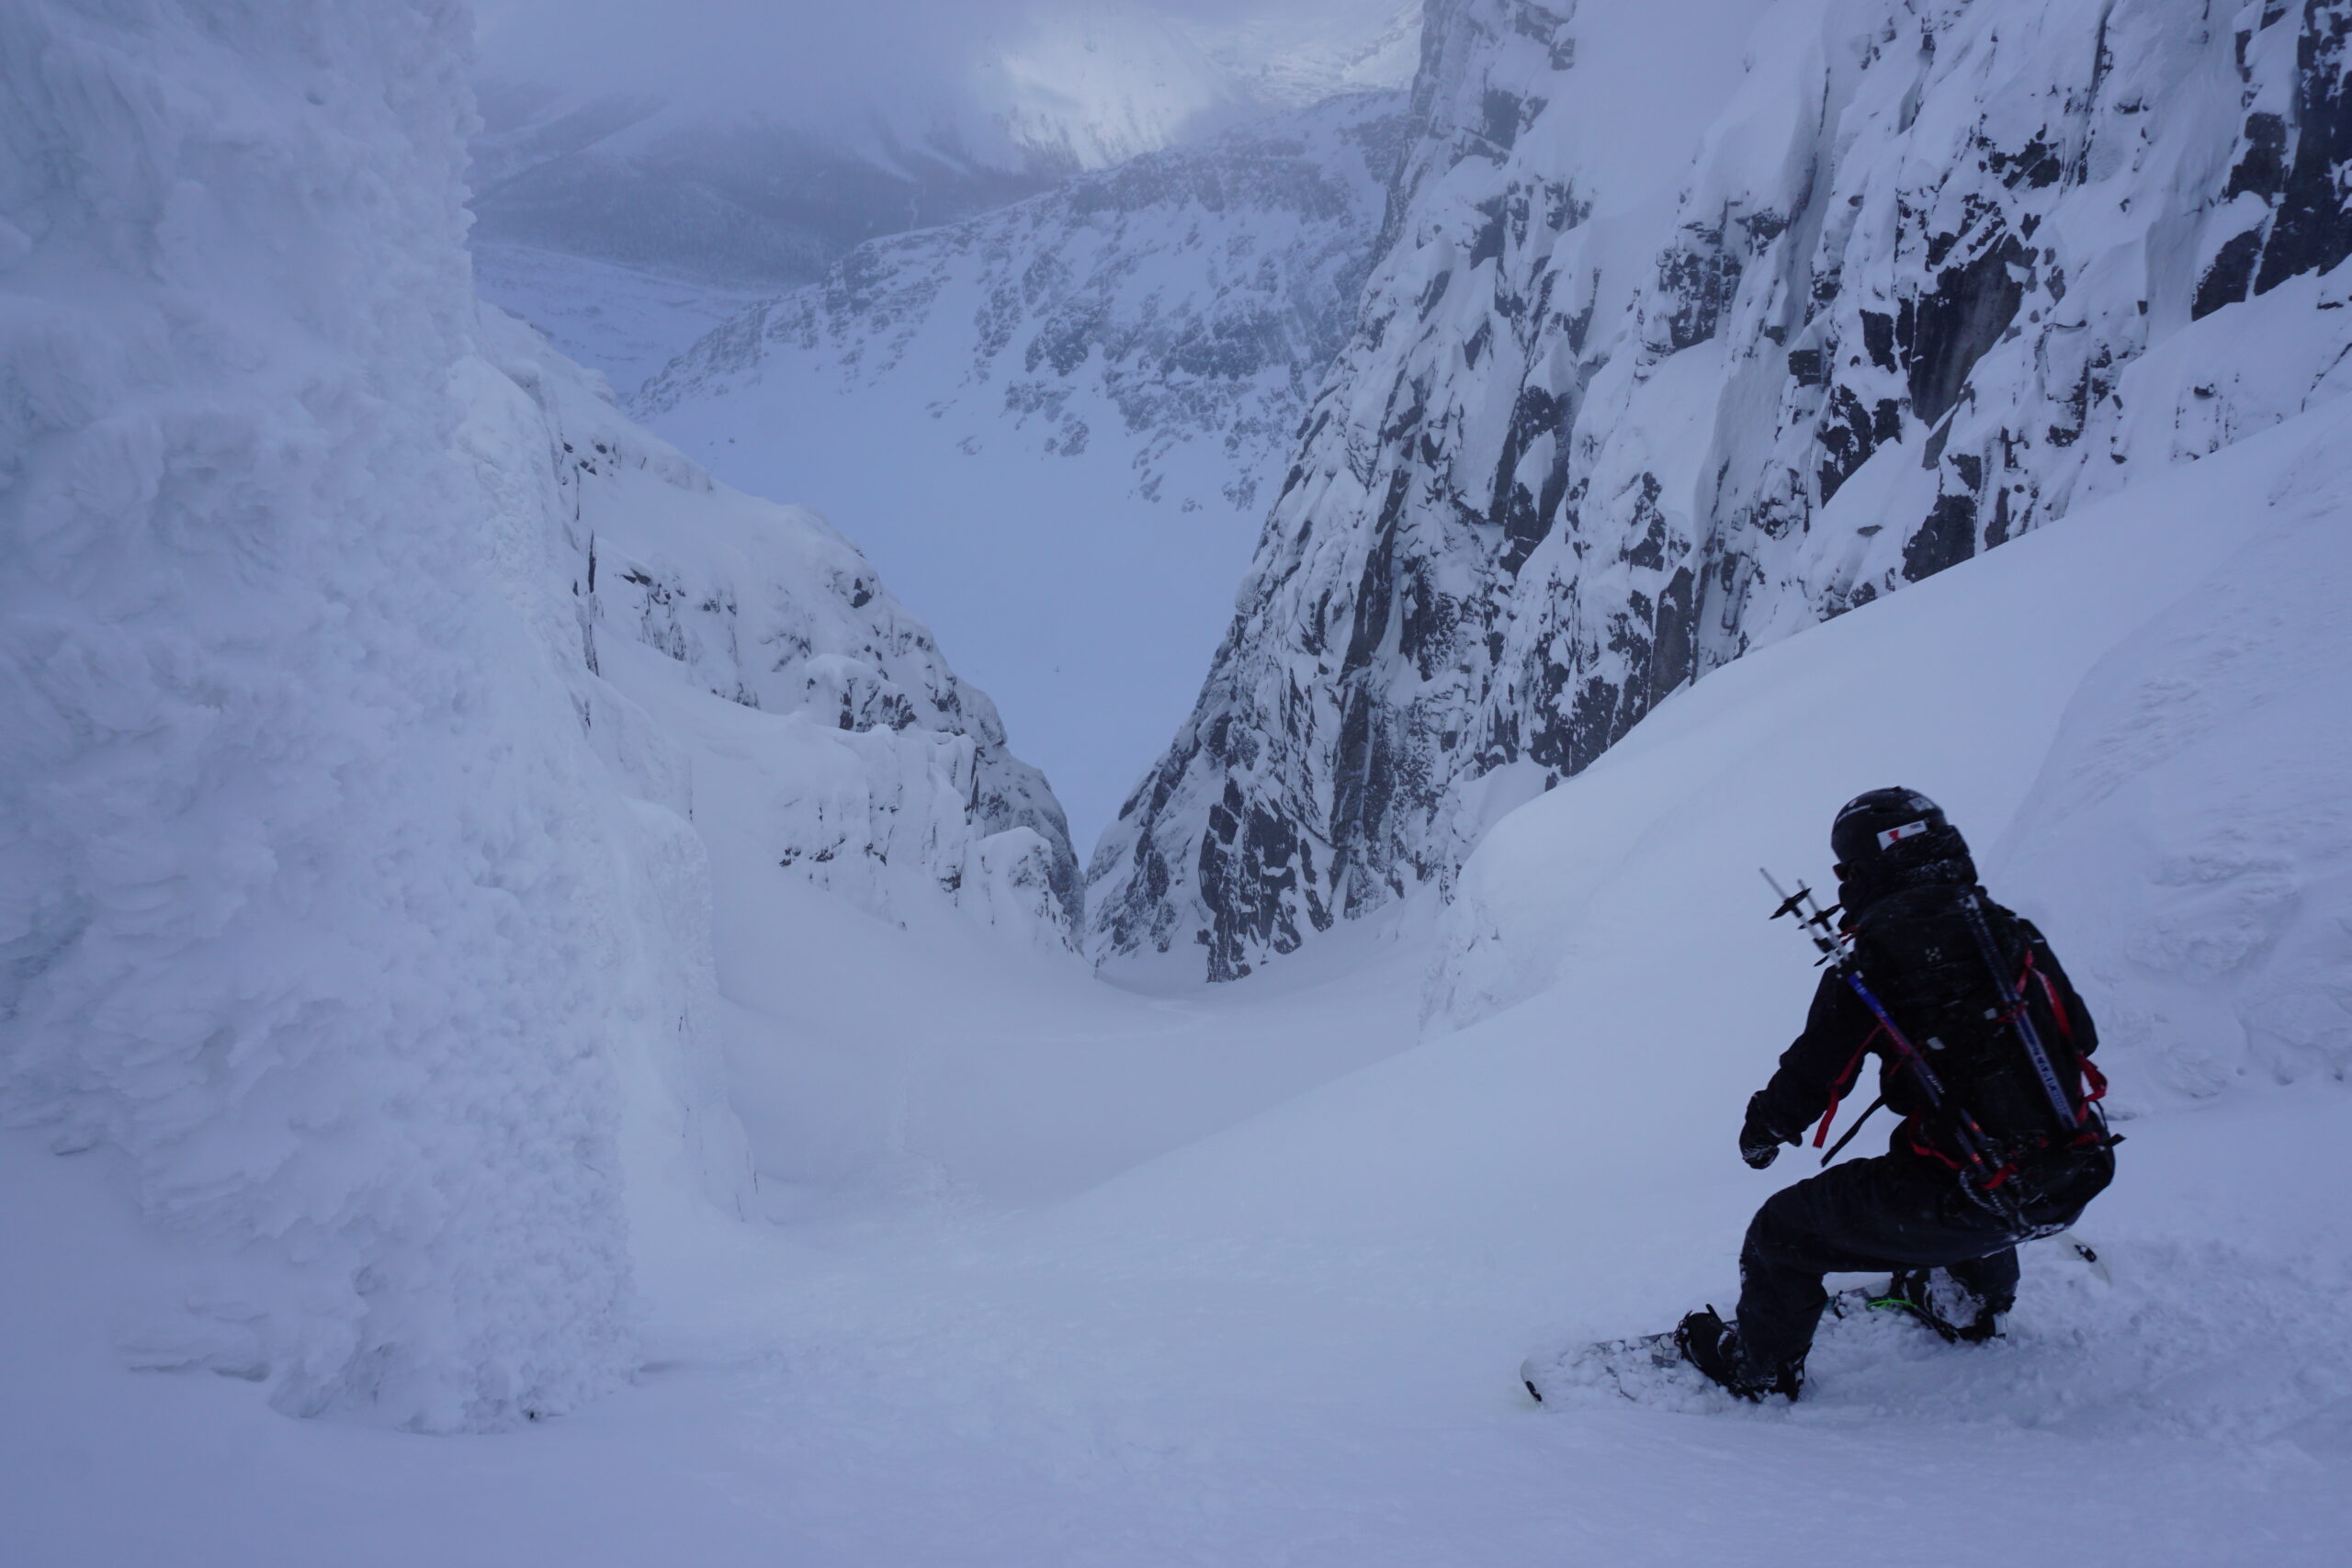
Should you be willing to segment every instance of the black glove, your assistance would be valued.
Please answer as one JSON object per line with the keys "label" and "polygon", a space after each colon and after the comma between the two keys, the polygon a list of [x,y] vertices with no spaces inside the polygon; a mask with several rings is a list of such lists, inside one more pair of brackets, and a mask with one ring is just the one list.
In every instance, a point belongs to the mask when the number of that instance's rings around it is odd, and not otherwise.
{"label": "black glove", "polygon": [[1751,1105],[1739,1136],[1739,1150],[1744,1160],[1750,1168],[1760,1170],[1770,1167],[1778,1156],[1781,1145],[1788,1141],[1764,1122]]}

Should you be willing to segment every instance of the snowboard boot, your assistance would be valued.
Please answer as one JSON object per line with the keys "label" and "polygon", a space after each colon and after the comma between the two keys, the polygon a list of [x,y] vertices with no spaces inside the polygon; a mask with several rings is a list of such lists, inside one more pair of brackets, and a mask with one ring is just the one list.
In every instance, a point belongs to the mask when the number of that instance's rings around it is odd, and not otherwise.
{"label": "snowboard boot", "polygon": [[1684,1359],[1715,1383],[1738,1397],[1755,1403],[1773,1394],[1793,1401],[1798,1397],[1803,1379],[1803,1361],[1774,1369],[1752,1368],[1744,1353],[1736,1327],[1724,1323],[1716,1310],[1711,1307],[1687,1314],[1675,1330],[1675,1344]]}
{"label": "snowboard boot", "polygon": [[2000,1335],[2000,1319],[2013,1303],[1979,1296],[1942,1269],[1899,1270],[1892,1277],[1886,1293],[1872,1303],[1909,1311],[1949,1343],[1983,1343]]}

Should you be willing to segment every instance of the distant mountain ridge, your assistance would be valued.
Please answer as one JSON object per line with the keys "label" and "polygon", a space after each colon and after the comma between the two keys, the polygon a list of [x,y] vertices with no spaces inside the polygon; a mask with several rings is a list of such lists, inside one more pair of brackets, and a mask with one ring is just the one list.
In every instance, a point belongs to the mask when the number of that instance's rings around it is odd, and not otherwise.
{"label": "distant mountain ridge", "polygon": [[[694,59],[690,82],[670,79],[689,67],[656,37],[639,40],[648,62],[634,71],[626,58],[576,74],[523,41],[582,30],[579,17],[503,7],[480,88],[483,124],[473,139],[474,247],[487,296],[552,333],[570,353],[638,382],[699,334],[693,300],[684,317],[639,306],[646,282],[602,270],[626,268],[692,291],[773,293],[815,282],[845,254],[871,239],[953,222],[1047,189],[1072,174],[1098,170],[1345,93],[1403,87],[1416,57],[1419,9],[1414,0],[1291,0],[1261,13],[1209,18],[1137,0],[1036,6],[1022,22],[970,20],[975,57],[937,83],[911,58],[900,81],[884,72],[868,104],[811,107],[771,82],[756,94],[728,85],[774,43],[755,37],[700,39],[741,59]],[[649,347],[616,355],[599,340],[611,331],[671,336],[667,352],[642,367]],[[613,309],[620,321],[565,320]]]}
{"label": "distant mountain ridge", "polygon": [[863,247],[832,269],[821,285],[751,305],[664,369],[632,400],[640,415],[659,418],[690,402],[751,395],[760,387],[817,377],[849,387],[916,377],[933,413],[993,417],[1040,429],[1046,453],[1083,445],[1108,425],[1136,445],[1137,485],[1149,491],[1164,482],[1157,459],[1188,441],[1216,440],[1235,458],[1238,504],[1250,505],[1256,484],[1248,457],[1288,439],[1322,369],[1344,340],[1367,263],[1363,252],[1401,146],[1401,100],[1394,95],[1360,94],[1188,148],[1146,155],[1005,209]]}

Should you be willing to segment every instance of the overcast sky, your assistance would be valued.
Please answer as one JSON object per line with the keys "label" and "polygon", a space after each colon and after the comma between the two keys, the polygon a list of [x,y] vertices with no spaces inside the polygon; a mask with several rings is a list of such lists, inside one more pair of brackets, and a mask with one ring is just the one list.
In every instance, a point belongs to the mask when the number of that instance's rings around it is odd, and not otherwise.
{"label": "overcast sky", "polygon": [[1050,31],[1102,30],[1138,41],[1171,21],[1229,34],[1248,27],[1290,34],[1373,32],[1401,0],[478,0],[481,64],[486,74],[593,90],[642,91],[756,107],[793,121],[824,122],[869,105],[946,104],[969,99],[980,63]]}

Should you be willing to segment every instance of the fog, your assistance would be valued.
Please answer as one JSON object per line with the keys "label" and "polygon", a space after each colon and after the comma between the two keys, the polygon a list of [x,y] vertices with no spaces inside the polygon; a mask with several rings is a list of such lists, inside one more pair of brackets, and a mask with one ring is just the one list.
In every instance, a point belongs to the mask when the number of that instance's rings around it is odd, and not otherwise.
{"label": "fog", "polygon": [[1213,96],[1214,62],[1322,40],[1360,28],[1366,36],[1397,12],[1403,0],[865,0],[850,6],[790,0],[482,0],[478,8],[480,66],[486,78],[550,86],[585,96],[623,93],[690,100],[703,110],[746,112],[786,124],[842,129],[879,120],[894,130],[947,131],[979,146],[1023,100],[1101,91],[1087,80],[1098,54],[1149,61],[1163,94]]}

